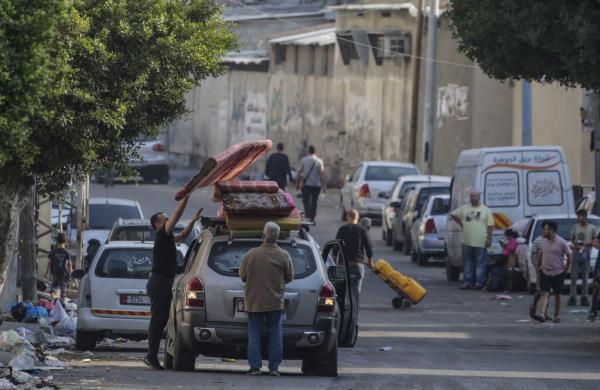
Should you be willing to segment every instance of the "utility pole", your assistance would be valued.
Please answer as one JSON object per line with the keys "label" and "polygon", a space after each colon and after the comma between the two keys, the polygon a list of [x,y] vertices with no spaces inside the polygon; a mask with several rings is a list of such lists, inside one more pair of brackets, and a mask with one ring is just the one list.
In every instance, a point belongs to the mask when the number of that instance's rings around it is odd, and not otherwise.
{"label": "utility pole", "polygon": [[417,141],[419,101],[420,79],[422,48],[423,22],[423,0],[418,0],[417,9],[417,21],[415,42],[416,40],[415,49],[413,81],[411,102],[411,124],[409,140],[410,144],[409,146],[408,157],[409,161],[413,163],[417,163],[416,158],[416,149]]}
{"label": "utility pole", "polygon": [[428,35],[428,42],[426,64],[425,108],[424,123],[425,121],[424,142],[424,160],[427,164],[427,172],[430,176],[433,172],[433,137],[435,110],[436,80],[436,67],[437,31],[437,0],[430,0],[429,4]]}

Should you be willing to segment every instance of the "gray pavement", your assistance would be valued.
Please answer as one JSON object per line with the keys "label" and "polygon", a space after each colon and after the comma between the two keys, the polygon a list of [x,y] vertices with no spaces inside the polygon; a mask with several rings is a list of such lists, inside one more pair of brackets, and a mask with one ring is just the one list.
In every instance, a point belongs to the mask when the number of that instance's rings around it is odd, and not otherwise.
{"label": "gray pavement", "polygon": [[[285,361],[282,368],[283,377],[245,377],[246,361],[229,362],[198,357],[194,373],[158,372],[146,368],[142,362],[144,343],[127,343],[125,348],[114,348],[97,351],[92,357],[79,354],[68,355],[73,368],[55,374],[56,381],[67,389],[89,388],[106,389],[189,389],[195,388],[240,389],[286,388],[291,389],[365,389],[581,389],[600,388],[600,323],[585,323],[586,315],[563,308],[562,324],[541,324],[530,321],[526,310],[532,298],[525,293],[511,293],[509,302],[492,300],[495,294],[479,291],[459,291],[456,284],[445,281],[444,268],[439,264],[420,268],[398,252],[394,252],[382,242],[380,228],[374,227],[371,233],[375,246],[376,258],[385,258],[397,269],[421,282],[429,293],[422,303],[407,310],[394,310],[390,303],[395,294],[371,272],[367,272],[361,298],[359,319],[360,329],[358,341],[354,349],[340,349],[340,376],[336,379],[301,376],[299,361]],[[111,196],[135,199],[140,202],[147,217],[157,209],[171,213],[175,204],[172,198],[185,178],[180,175],[177,183],[170,185],[119,184],[107,190],[100,186],[92,186],[91,196]],[[331,190],[321,204],[316,226],[311,232],[321,244],[333,238],[340,223],[339,193]],[[199,207],[205,207],[208,216],[216,212],[216,205],[210,202],[210,191],[193,193],[186,217]],[[392,347],[391,352],[378,351],[383,346]]]}

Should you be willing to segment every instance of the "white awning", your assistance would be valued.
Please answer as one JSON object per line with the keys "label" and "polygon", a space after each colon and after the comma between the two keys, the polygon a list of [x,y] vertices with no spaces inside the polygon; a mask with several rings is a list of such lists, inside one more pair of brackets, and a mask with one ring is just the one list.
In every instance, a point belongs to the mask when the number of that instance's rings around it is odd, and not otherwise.
{"label": "white awning", "polygon": [[316,30],[288,35],[275,38],[268,40],[272,44],[314,45],[324,46],[327,45],[333,45],[336,39],[335,26],[327,28]]}
{"label": "white awning", "polygon": [[261,63],[269,61],[269,57],[259,57],[261,58],[256,57],[234,56],[227,56],[223,57],[222,62],[229,63],[242,64],[246,65],[251,64],[261,64]]}
{"label": "white awning", "polygon": [[336,11],[394,11],[407,10],[411,16],[416,17],[417,15],[417,9],[413,3],[409,2],[406,2],[398,4],[388,3],[364,4],[351,4],[334,6],[330,6],[329,8]]}

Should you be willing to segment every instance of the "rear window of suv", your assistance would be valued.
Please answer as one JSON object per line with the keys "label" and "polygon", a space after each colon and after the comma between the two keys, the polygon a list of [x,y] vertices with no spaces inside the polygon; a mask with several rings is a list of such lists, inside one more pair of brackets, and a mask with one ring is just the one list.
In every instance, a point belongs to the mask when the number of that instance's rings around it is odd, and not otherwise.
{"label": "rear window of suv", "polygon": [[[123,226],[114,230],[109,239],[109,241],[141,241],[145,242],[150,241],[155,241],[156,231],[149,226]],[[182,241],[189,246],[196,236],[193,231]],[[180,226],[176,226],[173,230],[173,234],[178,234],[185,229]]]}
{"label": "rear window of suv", "polygon": [[[147,279],[152,268],[153,254],[152,249],[118,248],[120,249],[108,249],[103,252],[95,268],[95,275],[99,277],[131,279]],[[177,251],[177,262],[180,267],[184,262],[183,256],[180,251]]]}
{"label": "rear window of suv", "polygon": [[[238,277],[238,271],[242,260],[244,256],[250,249],[258,247],[261,243],[253,242],[244,242],[242,241],[229,244],[226,242],[216,242],[213,246],[210,253],[208,263],[209,267],[218,273],[222,275]],[[278,245],[290,254],[294,269],[294,279],[300,279],[310,275],[316,270],[316,265],[312,250],[309,246],[300,244],[293,246],[291,244],[281,243]]]}

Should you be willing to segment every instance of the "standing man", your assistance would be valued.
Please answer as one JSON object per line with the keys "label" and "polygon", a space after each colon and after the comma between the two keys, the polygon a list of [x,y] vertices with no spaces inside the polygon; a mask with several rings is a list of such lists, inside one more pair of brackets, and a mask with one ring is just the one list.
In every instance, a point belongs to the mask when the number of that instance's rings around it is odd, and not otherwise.
{"label": "standing man", "polygon": [[[546,315],[550,292],[554,294],[555,300],[554,323],[560,322],[560,307],[561,301],[560,297],[564,283],[565,273],[570,269],[572,260],[571,251],[567,242],[561,237],[556,234],[557,228],[556,222],[548,220],[542,223],[544,235],[544,239],[541,244],[540,250],[541,254],[541,259],[539,267],[539,284],[541,295],[539,302],[541,309],[541,314],[537,314],[533,317],[538,321],[543,322],[548,319]],[[567,258],[566,265],[563,259]]]}
{"label": "standing man", "polygon": [[56,238],[57,246],[48,255],[49,260],[47,269],[45,275],[47,279],[50,273],[52,275],[51,294],[53,295],[56,289],[60,289],[60,298],[62,301],[66,297],[67,287],[67,283],[72,270],[72,266],[70,256],[66,248],[66,239],[64,233],[59,233]]}
{"label": "standing man", "polygon": [[344,255],[348,265],[350,274],[354,275],[357,285],[358,292],[360,293],[365,272],[365,254],[367,259],[367,266],[372,269],[372,255],[373,257],[372,245],[367,230],[362,226],[358,224],[359,220],[359,214],[357,210],[352,209],[346,213],[347,223],[340,227],[336,235],[336,239],[344,241]]}
{"label": "standing man", "polygon": [[284,152],[283,154],[284,147],[283,143],[277,143],[277,152],[270,155],[267,161],[265,170],[265,174],[272,180],[277,182],[280,189],[284,190],[287,185],[287,179],[293,180],[288,156]]}
{"label": "standing man", "polygon": [[595,226],[589,223],[586,209],[577,210],[577,215],[578,223],[573,226],[571,232],[571,241],[574,249],[573,254],[573,261],[570,278],[571,276],[570,298],[567,303],[567,306],[575,306],[577,294],[577,281],[581,273],[581,280],[582,278],[580,306],[590,306],[587,295],[588,291],[588,277],[590,269],[590,257],[593,241],[597,234],[597,230]]}
{"label": "standing man", "polygon": [[487,273],[486,264],[486,250],[491,244],[492,235],[494,228],[494,219],[492,214],[488,208],[480,203],[480,192],[476,189],[470,189],[470,204],[465,205],[455,210],[451,214],[451,218],[463,229],[464,235],[463,250],[464,272],[464,283],[459,287],[462,289],[482,289],[485,285]]}
{"label": "standing man", "polygon": [[259,247],[251,249],[244,257],[240,265],[239,272],[241,280],[245,283],[244,298],[245,309],[248,313],[248,358],[250,369],[246,374],[251,375],[261,375],[262,360],[261,353],[261,330],[263,319],[267,319],[268,335],[269,376],[280,376],[278,368],[283,358],[282,314],[284,307],[284,291],[285,285],[293,280],[293,265],[289,253],[279,247],[276,243],[280,233],[280,228],[275,222],[267,222],[264,227],[263,234],[263,244]]}
{"label": "standing man", "polygon": [[324,165],[322,160],[316,156],[316,149],[312,144],[308,149],[309,154],[300,161],[300,168],[298,173],[297,186],[302,192],[302,196],[305,215],[308,220],[314,222],[316,216],[318,199],[321,191],[326,192],[324,169]]}
{"label": "standing man", "polygon": [[156,235],[153,250],[153,263],[146,289],[151,301],[151,314],[148,341],[149,345],[147,354],[144,360],[144,364],[159,370],[164,370],[158,359],[158,352],[164,329],[167,324],[172,297],[172,285],[177,269],[177,252],[175,243],[183,241],[190,233],[195,222],[201,217],[202,209],[198,211],[187,226],[178,235],[173,235],[173,230],[187,206],[189,194],[178,203],[172,219],[162,212],[155,213],[150,220],[152,228],[156,231]]}

